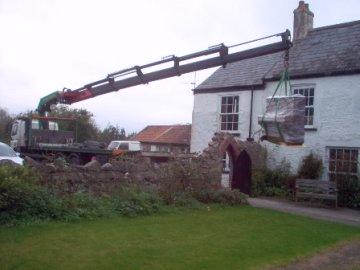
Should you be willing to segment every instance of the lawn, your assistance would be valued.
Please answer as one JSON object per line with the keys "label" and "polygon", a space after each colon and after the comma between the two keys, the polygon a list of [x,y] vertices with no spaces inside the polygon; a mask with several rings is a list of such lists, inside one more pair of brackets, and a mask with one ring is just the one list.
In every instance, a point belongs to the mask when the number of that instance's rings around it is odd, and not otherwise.
{"label": "lawn", "polygon": [[344,240],[360,237],[360,228],[329,223],[263,209],[258,209],[247,206],[222,208],[212,205],[210,210],[185,210],[180,212],[133,218],[115,218],[79,221],[74,223],[51,222],[42,224],[12,227],[0,227],[0,269],[154,269],[260,269],[265,266],[280,264],[305,256]]}

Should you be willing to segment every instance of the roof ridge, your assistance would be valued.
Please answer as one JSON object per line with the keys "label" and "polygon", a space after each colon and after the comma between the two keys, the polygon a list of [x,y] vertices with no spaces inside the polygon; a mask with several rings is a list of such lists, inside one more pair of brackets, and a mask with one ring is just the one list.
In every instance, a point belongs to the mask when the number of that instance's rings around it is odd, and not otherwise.
{"label": "roof ridge", "polygon": [[146,128],[151,127],[168,127],[183,126],[191,126],[191,124],[171,124],[167,125],[147,125]]}
{"label": "roof ridge", "polygon": [[171,126],[171,127],[167,129],[161,133],[156,137],[153,139],[156,140],[158,139],[165,134],[172,129],[173,129],[173,126]]}
{"label": "roof ridge", "polygon": [[325,30],[330,29],[336,28],[340,28],[354,25],[359,24],[360,24],[360,20],[357,20],[355,21],[346,22],[342,23],[336,24],[324,26],[311,29],[310,32]]}

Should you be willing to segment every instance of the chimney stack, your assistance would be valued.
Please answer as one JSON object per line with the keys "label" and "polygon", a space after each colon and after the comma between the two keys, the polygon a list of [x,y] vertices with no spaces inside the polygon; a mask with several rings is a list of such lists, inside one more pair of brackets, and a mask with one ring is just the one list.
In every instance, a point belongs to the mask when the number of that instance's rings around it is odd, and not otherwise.
{"label": "chimney stack", "polygon": [[309,10],[309,4],[307,4],[303,1],[299,1],[299,5],[294,11],[293,35],[293,40],[297,40],[306,37],[307,34],[309,30],[313,29],[313,21],[314,13]]}

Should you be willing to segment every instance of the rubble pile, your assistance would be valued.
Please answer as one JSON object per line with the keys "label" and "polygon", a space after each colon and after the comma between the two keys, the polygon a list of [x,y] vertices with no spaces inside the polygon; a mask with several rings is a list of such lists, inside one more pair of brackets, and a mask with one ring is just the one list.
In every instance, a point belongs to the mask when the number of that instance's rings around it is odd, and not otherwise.
{"label": "rubble pile", "polygon": [[203,179],[201,184],[210,186],[216,189],[221,187],[222,163],[224,152],[229,150],[230,146],[236,152],[234,157],[244,150],[248,152],[252,160],[253,168],[264,165],[266,154],[263,149],[258,143],[241,141],[226,133],[216,133],[207,147],[200,156],[193,156],[190,160],[177,158],[167,163],[155,164],[144,158],[139,156],[119,159],[101,165],[98,161],[94,160],[82,166],[69,164],[63,158],[58,158],[50,163],[39,163],[30,158],[25,158],[25,162],[28,166],[32,167],[39,173],[39,177],[41,184],[47,187],[55,193],[64,195],[79,192],[87,192],[98,195],[108,194],[125,184],[134,184],[158,186],[166,178],[174,177],[174,171],[179,170],[184,170],[180,176],[186,178]]}

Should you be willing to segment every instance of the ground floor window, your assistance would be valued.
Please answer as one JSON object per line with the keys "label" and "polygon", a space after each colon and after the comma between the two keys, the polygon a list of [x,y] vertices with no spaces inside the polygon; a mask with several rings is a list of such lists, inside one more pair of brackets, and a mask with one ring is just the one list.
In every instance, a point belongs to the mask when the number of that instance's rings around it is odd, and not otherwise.
{"label": "ground floor window", "polygon": [[349,179],[358,179],[359,175],[359,149],[355,148],[339,148],[329,148],[329,155],[328,174],[329,180],[338,182],[342,180]]}
{"label": "ground floor window", "polygon": [[167,145],[151,145],[151,151],[154,152],[170,152],[170,147]]}

